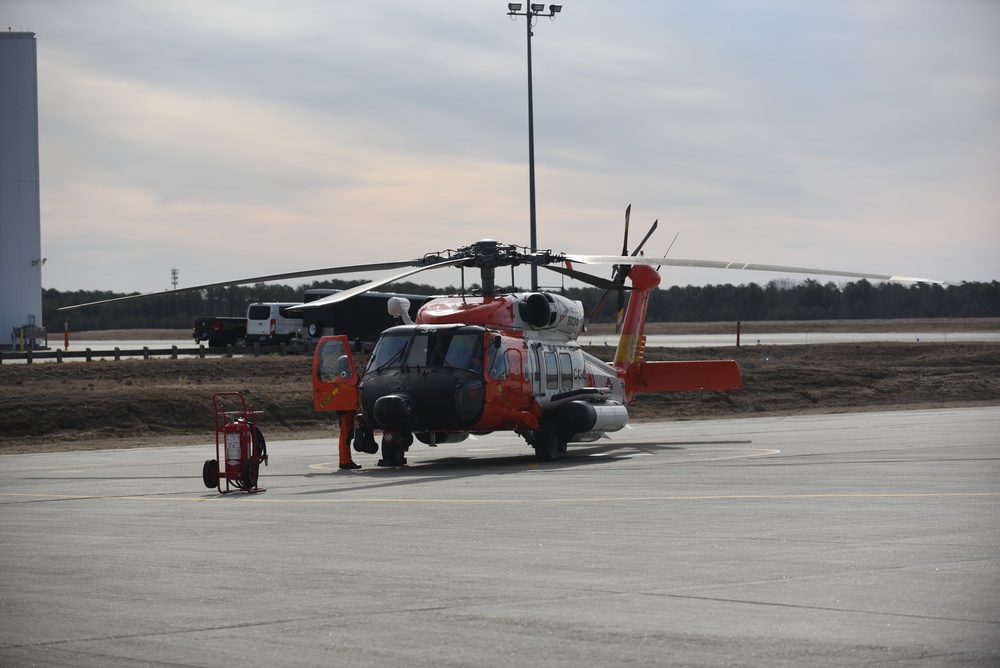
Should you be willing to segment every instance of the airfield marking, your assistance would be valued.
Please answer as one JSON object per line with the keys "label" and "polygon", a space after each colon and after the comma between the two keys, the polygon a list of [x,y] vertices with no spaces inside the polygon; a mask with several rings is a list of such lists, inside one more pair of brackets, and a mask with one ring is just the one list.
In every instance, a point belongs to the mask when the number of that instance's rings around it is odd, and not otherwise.
{"label": "airfield marking", "polygon": [[[8,467],[0,466],[0,474],[40,471],[48,471],[66,473],[78,472],[77,470],[114,467],[120,469],[123,465],[121,462],[109,461],[104,462],[65,464],[38,464],[26,466]],[[145,467],[158,466],[186,465],[189,463],[184,461],[171,460],[169,461],[158,461],[142,463]]]}
{"label": "airfield marking", "polygon": [[219,502],[225,501],[282,504],[442,504],[514,504],[677,501],[752,500],[807,500],[879,498],[890,499],[923,498],[971,498],[1000,497],[1000,492],[907,493],[850,493],[747,495],[677,495],[622,497],[579,497],[512,499],[455,499],[383,498],[375,497],[352,499],[278,499],[236,492],[226,495],[199,497],[84,495],[33,493],[0,493],[0,497],[64,500],[123,500],[156,501]]}

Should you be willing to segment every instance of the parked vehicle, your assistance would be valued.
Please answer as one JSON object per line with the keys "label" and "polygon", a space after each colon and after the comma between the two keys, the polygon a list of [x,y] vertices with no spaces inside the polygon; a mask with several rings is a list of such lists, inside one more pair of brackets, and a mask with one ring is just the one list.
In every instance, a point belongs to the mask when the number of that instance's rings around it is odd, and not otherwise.
{"label": "parked vehicle", "polygon": [[[427,295],[369,292],[346,300],[321,307],[302,311],[304,337],[312,349],[321,336],[345,334],[352,341],[373,342],[382,331],[399,323],[388,313],[387,304],[392,297],[403,297],[410,302],[409,312],[411,319],[416,317],[417,310],[431,297]],[[303,302],[308,303],[339,291],[313,288],[305,291]]]}
{"label": "parked vehicle", "polygon": [[276,345],[298,337],[303,325],[303,320],[299,314],[288,312],[287,308],[299,305],[299,302],[283,302],[279,303],[252,303],[248,308],[246,320],[247,334],[247,342],[251,344],[256,343],[267,345]]}
{"label": "parked vehicle", "polygon": [[239,347],[245,346],[247,334],[247,322],[246,317],[196,317],[193,323],[193,337],[196,344],[206,340],[209,347],[222,347],[228,345]]}

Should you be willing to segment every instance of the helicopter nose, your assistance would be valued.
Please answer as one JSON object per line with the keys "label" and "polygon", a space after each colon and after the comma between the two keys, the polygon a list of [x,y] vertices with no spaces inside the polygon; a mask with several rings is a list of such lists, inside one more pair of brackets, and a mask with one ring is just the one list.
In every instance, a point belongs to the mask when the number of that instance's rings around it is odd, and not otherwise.
{"label": "helicopter nose", "polygon": [[368,417],[373,427],[401,431],[444,431],[471,428],[479,419],[485,407],[485,383],[481,378],[469,372],[452,371],[445,373],[422,370],[417,372],[378,375],[366,380],[361,389],[362,412]]}
{"label": "helicopter nose", "polygon": [[413,415],[413,406],[408,396],[397,394],[390,394],[379,397],[374,404],[374,416],[377,423],[384,426],[393,428],[406,427],[411,423]]}

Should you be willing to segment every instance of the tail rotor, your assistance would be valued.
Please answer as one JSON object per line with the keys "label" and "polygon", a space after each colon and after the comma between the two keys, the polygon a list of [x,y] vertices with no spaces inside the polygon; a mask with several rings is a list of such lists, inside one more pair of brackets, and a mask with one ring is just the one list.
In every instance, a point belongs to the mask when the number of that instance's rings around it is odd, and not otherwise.
{"label": "tail rotor", "polygon": [[[616,334],[621,332],[625,309],[625,301],[624,286],[616,289],[610,288],[606,290],[588,315],[588,321],[591,321],[604,305],[613,290],[617,293]],[[631,268],[631,264],[613,264],[612,282],[619,286],[623,286]],[[625,210],[625,222],[622,254],[625,258],[629,257],[628,244],[631,204]],[[631,256],[635,256],[640,253],[644,245],[658,226],[657,218],[635,249],[631,252]]]}

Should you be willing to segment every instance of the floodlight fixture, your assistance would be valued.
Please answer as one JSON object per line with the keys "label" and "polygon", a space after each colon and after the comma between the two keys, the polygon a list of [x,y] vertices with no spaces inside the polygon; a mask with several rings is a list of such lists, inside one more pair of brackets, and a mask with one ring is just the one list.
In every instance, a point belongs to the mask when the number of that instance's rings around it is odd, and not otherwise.
{"label": "floodlight fixture", "polygon": [[551,4],[549,7],[551,14],[555,14],[560,12],[562,8],[562,5]]}
{"label": "floodlight fixture", "polygon": [[520,3],[508,3],[508,10],[511,12],[517,12],[521,10],[522,4]]}
{"label": "floodlight fixture", "polygon": [[543,12],[545,8],[544,4],[538,4],[532,3],[530,6],[532,13],[539,13]]}

